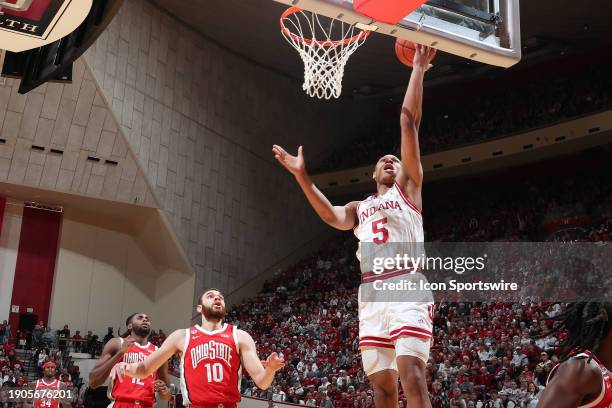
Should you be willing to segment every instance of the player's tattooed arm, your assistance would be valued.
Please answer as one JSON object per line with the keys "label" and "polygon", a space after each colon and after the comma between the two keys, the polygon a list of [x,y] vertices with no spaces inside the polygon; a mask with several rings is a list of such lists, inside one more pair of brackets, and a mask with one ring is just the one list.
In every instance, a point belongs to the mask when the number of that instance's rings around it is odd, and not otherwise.
{"label": "player's tattooed arm", "polygon": [[297,182],[311,205],[317,214],[324,222],[333,227],[340,230],[350,230],[356,225],[356,201],[343,206],[334,206],[316,186],[307,173],[303,151],[303,147],[300,145],[296,156],[289,154],[285,149],[278,145],[273,145],[272,151],[277,161],[295,177]]}
{"label": "player's tattooed arm", "polygon": [[537,408],[575,408],[581,405],[581,402],[590,400],[596,397],[600,393],[602,385],[602,378],[599,369],[588,363],[586,359],[568,361],[559,366],[555,374],[544,390],[537,405]]}
{"label": "player's tattooed arm", "polygon": [[123,357],[124,353],[134,344],[134,340],[130,335],[127,338],[123,339],[123,343],[119,338],[113,338],[106,343],[100,357],[89,375],[89,386],[94,389],[104,384],[112,369]]}
{"label": "player's tattooed arm", "polygon": [[[403,175],[408,177],[414,183],[418,186],[422,184],[423,172],[420,156],[420,149],[418,136],[422,115],[423,83],[425,72],[430,65],[431,60],[435,57],[435,49],[417,44],[417,50],[414,57],[412,73],[402,106],[400,118],[401,132],[401,150]],[[407,180],[397,180],[403,186],[406,184]]]}
{"label": "player's tattooed arm", "polygon": [[149,376],[163,366],[176,352],[183,352],[183,347],[185,336],[185,329],[175,330],[163,343],[162,346],[147,357],[142,361],[135,363],[130,363],[120,362],[114,366],[110,374],[110,378],[116,378],[121,382],[124,376],[143,379]]}
{"label": "player's tattooed arm", "polygon": [[238,330],[237,332],[241,361],[246,370],[255,383],[259,388],[264,390],[268,388],[274,380],[274,376],[277,371],[284,367],[285,363],[284,359],[279,358],[275,352],[270,354],[265,362],[262,363],[257,355],[255,342],[249,334],[242,330]]}

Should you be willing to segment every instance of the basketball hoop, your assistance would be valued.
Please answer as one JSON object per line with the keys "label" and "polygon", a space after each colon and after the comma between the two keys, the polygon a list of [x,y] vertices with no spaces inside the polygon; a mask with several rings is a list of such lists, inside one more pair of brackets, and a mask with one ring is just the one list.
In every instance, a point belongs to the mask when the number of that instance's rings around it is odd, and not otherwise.
{"label": "basketball hoop", "polygon": [[[290,7],[281,15],[280,22],[281,31],[286,40],[298,51],[304,63],[304,82],[302,88],[308,95],[322,99],[338,98],[341,94],[344,69],[349,58],[364,42],[371,32],[335,19],[331,19],[294,7]],[[331,36],[338,36],[340,40],[332,40]],[[327,25],[323,19],[331,20]]]}

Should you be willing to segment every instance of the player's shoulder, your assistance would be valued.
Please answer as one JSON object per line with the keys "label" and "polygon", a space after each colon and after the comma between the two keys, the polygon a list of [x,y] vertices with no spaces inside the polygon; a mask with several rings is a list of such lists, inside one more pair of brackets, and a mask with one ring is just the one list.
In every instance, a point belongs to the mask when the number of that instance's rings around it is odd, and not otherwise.
{"label": "player's shoulder", "polygon": [[242,343],[247,342],[251,342],[255,343],[252,337],[249,333],[244,330],[236,328],[235,330],[238,341]]}
{"label": "player's shoulder", "polygon": [[601,387],[601,371],[597,363],[592,359],[587,356],[579,355],[570,358],[554,367],[549,376],[548,383],[553,381],[562,383],[568,387],[581,390],[584,393],[596,392]]}
{"label": "player's shoulder", "polygon": [[193,330],[193,326],[188,328],[178,329],[173,331],[166,339],[165,342],[169,341],[172,342],[177,341],[184,340],[188,334],[189,333]]}
{"label": "player's shoulder", "polygon": [[244,330],[240,329],[236,327],[235,329],[237,336],[246,336],[251,337],[249,333]]}
{"label": "player's shoulder", "polygon": [[113,354],[119,350],[120,349],[123,342],[123,338],[119,337],[114,337],[109,340],[104,346],[104,347],[103,353],[106,352]]}
{"label": "player's shoulder", "polygon": [[122,344],[124,340],[123,337],[112,337],[106,344],[106,345],[111,346],[120,345]]}

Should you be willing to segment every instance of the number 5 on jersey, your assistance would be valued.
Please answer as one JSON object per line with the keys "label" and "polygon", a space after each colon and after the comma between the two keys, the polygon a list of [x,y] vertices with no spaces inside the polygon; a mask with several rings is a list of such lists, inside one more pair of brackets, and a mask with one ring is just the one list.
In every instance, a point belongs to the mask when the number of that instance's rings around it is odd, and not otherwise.
{"label": "number 5 on jersey", "polygon": [[384,226],[388,221],[386,217],[373,222],[372,223],[372,231],[374,235],[373,242],[379,244],[385,243],[389,238],[389,233],[388,229]]}

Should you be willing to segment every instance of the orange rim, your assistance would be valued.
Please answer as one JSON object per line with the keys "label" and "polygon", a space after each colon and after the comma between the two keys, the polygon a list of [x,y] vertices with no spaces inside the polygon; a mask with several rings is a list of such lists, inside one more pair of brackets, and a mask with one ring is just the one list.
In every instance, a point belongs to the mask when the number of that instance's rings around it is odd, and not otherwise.
{"label": "orange rim", "polygon": [[305,38],[293,33],[285,26],[284,21],[287,17],[302,11],[300,8],[293,6],[283,12],[280,19],[280,23],[281,31],[286,35],[292,38],[294,40],[311,46],[314,42],[321,46],[326,47],[341,45],[348,45],[366,38],[370,35],[370,31],[363,30],[362,32],[349,38],[341,40],[333,40],[321,41]]}

